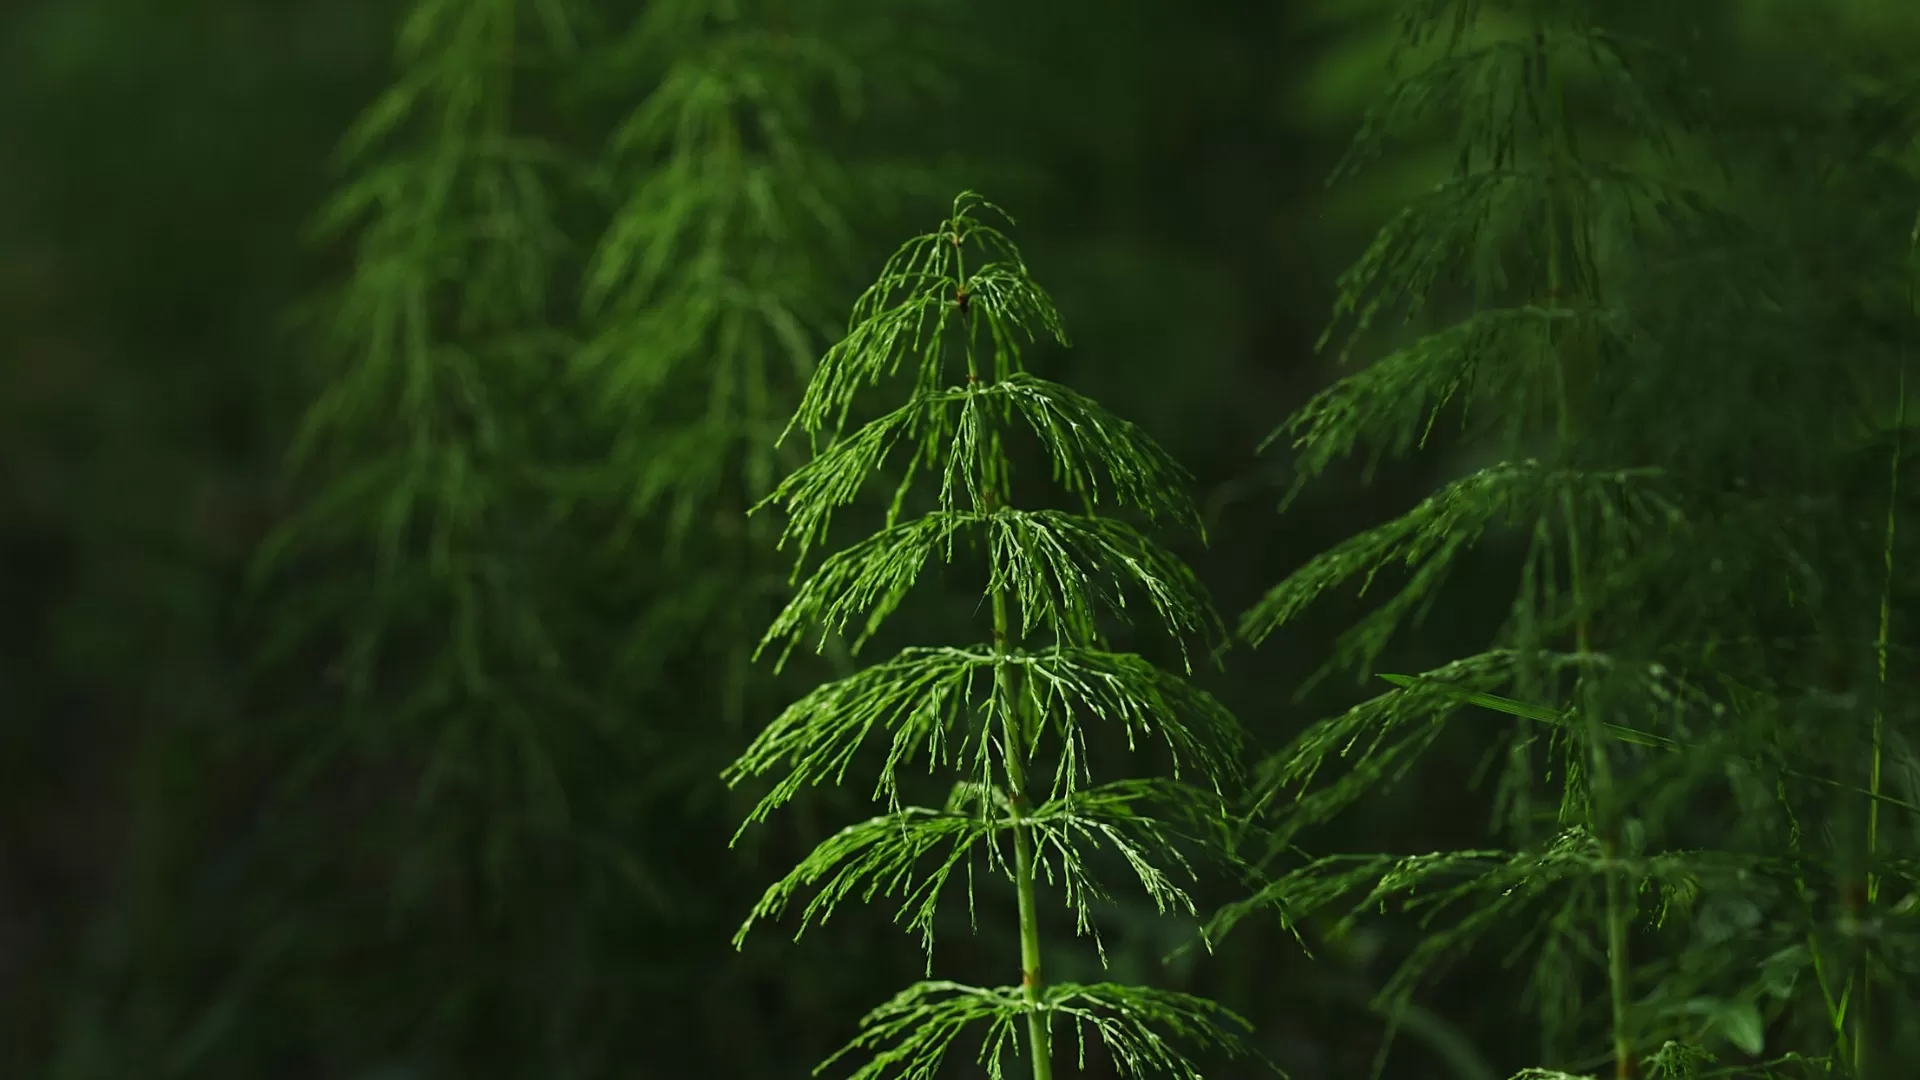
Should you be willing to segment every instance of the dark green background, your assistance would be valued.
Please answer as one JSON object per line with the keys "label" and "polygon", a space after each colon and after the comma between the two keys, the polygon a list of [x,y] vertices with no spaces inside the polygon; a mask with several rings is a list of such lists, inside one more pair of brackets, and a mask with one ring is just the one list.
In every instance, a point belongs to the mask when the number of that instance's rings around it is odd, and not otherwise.
{"label": "dark green background", "polygon": [[[327,162],[338,136],[388,82],[397,5],[357,0],[38,0],[0,12],[0,1076],[50,1078],[793,1077],[845,1039],[861,1011],[919,975],[915,946],[876,911],[849,910],[796,945],[764,932],[737,955],[726,940],[764,884],[850,812],[849,796],[816,798],[737,850],[726,844],[743,807],[714,777],[749,734],[722,723],[721,681],[697,650],[601,683],[593,708],[621,723],[556,766],[602,852],[541,840],[518,852],[486,893],[495,912],[394,912],[387,899],[409,864],[473,843],[461,820],[407,840],[418,761],[339,762],[312,788],[284,784],[323,735],[331,687],[322,648],[270,666],[259,655],[280,612],[243,602],[246,564],[300,496],[280,481],[283,451],[314,390],[309,341],[283,317],[291,306],[352,271],[346,256],[305,242],[303,226],[341,179]],[[1337,471],[1280,518],[1285,454],[1255,455],[1261,437],[1333,373],[1313,348],[1339,271],[1404,194],[1433,179],[1443,162],[1416,152],[1336,193],[1321,182],[1377,90],[1388,32],[1371,2],[982,1],[942,25],[962,93],[875,138],[1006,205],[1035,276],[1054,293],[1077,348],[1036,365],[1140,423],[1192,469],[1213,542],[1186,552],[1230,618],[1311,553],[1409,503],[1458,465],[1436,452],[1362,486],[1358,468]],[[1301,1080],[1365,1075],[1381,1031],[1363,1004],[1384,974],[1372,937],[1310,960],[1278,932],[1243,930],[1218,957],[1157,968],[1189,927],[1123,907],[1108,932],[1119,976],[1213,995],[1255,1021],[1260,1045]],[[1711,5],[1688,58],[1755,125],[1803,120],[1811,99],[1794,89],[1862,47],[1920,43],[1920,20],[1892,0],[1826,0],[1819,34],[1796,29],[1781,5]],[[1336,680],[1303,705],[1289,697],[1357,607],[1342,599],[1204,678],[1269,748],[1356,692]],[[1479,753],[1464,735],[1413,780],[1345,818],[1324,846],[1417,851],[1475,842],[1486,797],[1459,782]],[[700,626],[729,592],[693,588],[694,569],[635,577],[565,611],[581,640],[625,635],[654,617]],[[1491,958],[1463,963],[1427,998],[1495,1070],[1528,1063],[1506,978]],[[1431,666],[1489,633],[1506,602],[1467,573],[1390,659],[1397,670]],[[1004,979],[1015,957],[1009,910],[943,940],[940,964]],[[1410,1036],[1393,1076],[1460,1076]],[[756,691],[745,722],[758,725],[788,687]],[[900,235],[867,246],[858,272],[870,274]],[[937,221],[943,202],[907,207],[914,228]]]}

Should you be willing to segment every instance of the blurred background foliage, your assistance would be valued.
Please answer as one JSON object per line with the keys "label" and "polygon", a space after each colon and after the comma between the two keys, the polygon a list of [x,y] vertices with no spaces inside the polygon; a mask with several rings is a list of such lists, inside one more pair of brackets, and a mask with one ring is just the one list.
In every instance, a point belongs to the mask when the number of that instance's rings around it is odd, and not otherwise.
{"label": "blurred background foliage", "polygon": [[[865,794],[822,792],[729,850],[744,804],[716,775],[781,701],[846,660],[830,651],[778,678],[746,655],[787,584],[770,525],[741,513],[804,449],[773,446],[804,375],[885,253],[968,186],[1014,211],[1022,250],[1056,298],[1077,346],[1038,365],[1141,424],[1195,472],[1213,543],[1187,554],[1230,615],[1303,560],[1464,469],[1444,453],[1387,469],[1370,485],[1344,466],[1280,518],[1287,460],[1253,447],[1334,371],[1313,349],[1339,273],[1383,220],[1447,169],[1445,130],[1332,192],[1321,184],[1381,89],[1393,31],[1388,0],[1168,3],[732,0],[188,1],[22,0],[0,18],[0,850],[0,1075],[57,1078],[790,1077],[843,1041],[860,1013],[920,970],[913,941],[875,919],[844,917],[792,946],[769,934],[736,955],[726,941],[761,889]],[[1902,0],[1778,0],[1709,6],[1645,3],[1644,24],[1743,127],[1793,138],[1819,139],[1847,86],[1920,49],[1920,10]],[[1363,1075],[1380,1041],[1378,931],[1324,943],[1314,962],[1277,931],[1243,931],[1221,955],[1158,968],[1184,937],[1147,911],[1118,910],[1106,938],[1121,976],[1215,997],[1255,1020],[1264,1049],[1302,1080]],[[1525,1056],[1497,961],[1474,960],[1404,1019],[1399,1076],[1488,1077]],[[1355,696],[1349,683],[1290,700],[1358,607],[1331,602],[1208,680],[1268,747]],[[1418,851],[1473,844],[1489,797],[1460,783],[1478,751],[1447,744],[1448,760],[1340,819],[1330,849]],[[1468,573],[1390,660],[1421,670],[1486,637],[1506,609]],[[942,941],[957,963],[994,970],[1014,954],[1010,917]]]}

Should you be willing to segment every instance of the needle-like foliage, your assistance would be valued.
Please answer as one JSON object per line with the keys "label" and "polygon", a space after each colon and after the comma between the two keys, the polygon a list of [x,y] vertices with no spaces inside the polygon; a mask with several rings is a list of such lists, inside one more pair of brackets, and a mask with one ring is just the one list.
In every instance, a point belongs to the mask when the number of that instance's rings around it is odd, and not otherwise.
{"label": "needle-like foliage", "polygon": [[[294,510],[260,552],[256,570],[277,612],[264,652],[278,677],[313,665],[331,677],[304,690],[268,824],[273,846],[291,850],[288,887],[308,914],[287,937],[314,978],[342,978],[343,939],[399,956],[386,971],[434,970],[433,978],[381,978],[355,1037],[411,1042],[437,1054],[462,1041],[494,1038],[478,1015],[491,1006],[517,1012],[543,1005],[472,944],[483,937],[507,949],[494,921],[559,863],[623,868],[623,856],[573,858],[609,845],[586,829],[570,763],[606,756],[581,697],[563,626],[567,545],[548,528],[539,465],[550,456],[548,416],[565,401],[550,374],[573,347],[557,312],[569,254],[565,208],[579,195],[579,164],[529,118],[551,94],[554,62],[577,54],[580,6],[568,0],[419,0],[399,19],[397,80],[357,121],[339,147],[348,181],[320,213],[319,239],[352,255],[352,273],[307,312],[321,342],[318,390],[291,447]],[[445,1018],[430,1031],[373,1019],[427,1014]],[[490,1042],[505,1056],[526,1051],[501,1039]],[[287,810],[308,801],[317,811],[297,819]]]}
{"label": "needle-like foliage", "polygon": [[566,367],[602,437],[565,479],[607,533],[613,558],[659,560],[677,582],[700,582],[708,592],[673,621],[662,604],[621,644],[620,665],[639,671],[690,638],[718,656],[713,678],[728,696],[726,728],[737,730],[763,682],[749,673],[752,639],[782,592],[782,570],[772,552],[771,521],[742,517],[801,457],[776,438],[811,375],[817,355],[838,333],[837,311],[861,284],[854,269],[865,238],[846,218],[849,207],[888,207],[906,196],[937,190],[928,170],[846,145],[867,121],[918,108],[940,81],[916,28],[942,0],[894,3],[757,0],[670,0],[643,5],[617,41],[574,77],[584,97],[632,102],[608,139],[593,177],[608,215],[582,269],[579,315],[587,331]]}
{"label": "needle-like foliage", "polygon": [[[1733,154],[1675,64],[1642,37],[1633,4],[1572,0],[1419,0],[1401,5],[1394,85],[1368,115],[1342,171],[1376,158],[1388,139],[1452,127],[1451,171],[1395,217],[1341,280],[1335,320],[1351,330],[1345,361],[1396,312],[1421,325],[1404,342],[1314,397],[1275,434],[1297,452],[1295,494],[1349,455],[1377,463],[1452,438],[1482,462],[1407,513],[1308,560],[1243,617],[1241,632],[1256,643],[1330,591],[1391,576],[1395,591],[1337,642],[1330,667],[1370,672],[1400,632],[1441,601],[1447,577],[1474,548],[1508,552],[1515,585],[1509,620],[1491,649],[1457,658],[1312,727],[1262,768],[1256,788],[1272,859],[1288,857],[1298,836],[1408,773],[1452,719],[1482,709],[1509,717],[1497,810],[1510,846],[1486,850],[1315,858],[1293,867],[1215,921],[1216,934],[1265,905],[1295,927],[1324,906],[1358,900],[1348,916],[1392,906],[1417,915],[1418,940],[1382,996],[1392,1018],[1422,977],[1486,936],[1534,956],[1528,992],[1541,1013],[1541,1057],[1572,1073],[1604,1064],[1611,1076],[1709,1075],[1713,1057],[1738,1053],[1762,1073],[1867,1075],[1857,1001],[1894,983],[1885,938],[1863,941],[1858,920],[1872,899],[1841,900],[1849,926],[1836,933],[1814,881],[1895,881],[1880,821],[1912,804],[1886,783],[1888,665],[1879,663],[1873,695],[1835,695],[1831,676],[1770,641],[1824,642],[1850,665],[1889,654],[1890,605],[1899,585],[1888,491],[1837,499],[1862,428],[1896,429],[1879,443],[1896,507],[1905,385],[1900,350],[1840,336],[1820,321],[1821,288],[1755,212],[1755,192],[1792,186],[1730,179]],[[1832,1030],[1784,1056],[1762,1061],[1764,1018],[1793,1015],[1792,981],[1818,986]],[[1838,845],[1810,844],[1797,823],[1809,796],[1865,826]],[[1883,244],[1867,264],[1905,278]],[[1585,1004],[1597,989],[1605,1002],[1604,1025]],[[1316,787],[1335,756],[1352,765]],[[1747,920],[1738,935],[1723,928],[1734,910]]]}
{"label": "needle-like foliage", "polygon": [[[1147,523],[1198,524],[1177,465],[1140,431],[1079,394],[1026,372],[1022,347],[1042,336],[1066,343],[1058,315],[1008,238],[981,215],[996,208],[967,192],[938,229],[904,244],[856,304],[848,334],[819,362],[789,429],[812,438],[817,452],[766,500],[784,509],[803,580],[761,644],[789,651],[805,636],[868,642],[931,566],[983,558],[982,608],[991,614],[991,641],[977,646],[919,647],[816,689],[778,715],[725,774],[731,784],[768,776],[775,782],[747,821],[759,821],[811,784],[842,784],[867,747],[883,744],[872,791],[886,812],[831,836],[767,893],[746,924],[779,915],[807,889],[802,926],[828,919],[845,899],[897,901],[895,919],[921,935],[931,974],[935,911],[960,869],[971,911],[976,871],[1010,879],[1020,915],[1022,984],[994,989],[924,981],[871,1014],[845,1052],[871,1052],[858,1080],[933,1080],[953,1043],[969,1032],[981,1038],[981,1060],[997,1079],[1008,1053],[1024,1053],[1037,1080],[1052,1076],[1054,1020],[1095,1037],[1126,1076],[1199,1076],[1178,1045],[1237,1049],[1238,1018],[1201,999],[1136,986],[1049,984],[1042,969],[1038,882],[1057,885],[1080,933],[1099,939],[1094,906],[1108,894],[1094,873],[1096,858],[1116,858],[1159,910],[1194,911],[1186,849],[1207,849],[1220,835],[1226,788],[1237,778],[1240,728],[1208,694],[1107,641],[1109,621],[1132,611],[1182,642],[1205,646],[1220,626],[1191,571],[1132,524],[1101,512],[1132,511]],[[897,451],[904,459],[880,530],[806,571],[807,556]],[[1080,513],[1013,506],[1012,441],[1025,433],[1050,460],[1053,480],[1080,503]],[[1130,746],[1151,739],[1169,756],[1172,777],[1093,782],[1090,744],[1104,729]],[[907,805],[908,769],[923,756],[928,773],[947,772],[951,794],[940,808]],[[906,389],[908,402],[848,432],[858,393],[884,383]]]}
{"label": "needle-like foliage", "polygon": [[[775,682],[748,669],[754,640],[784,589],[768,521],[742,522],[782,470],[773,443],[856,281],[846,206],[878,207],[924,180],[899,161],[864,169],[844,144],[857,116],[915,104],[928,59],[906,32],[917,5],[681,0],[617,8],[582,0],[417,0],[398,16],[400,74],[342,141],[345,186],[320,215],[321,240],[353,256],[351,275],[313,307],[327,361],[293,449],[296,510],[260,557],[289,669],[330,665],[327,692],[303,694],[289,793],[325,802],[312,827],[329,843],[278,842],[300,859],[307,896],[320,866],[335,875],[338,927],[398,937],[383,972],[414,968],[419,978],[381,978],[370,1009],[403,1031],[368,1023],[368,1041],[457,1042],[509,1072],[591,1057],[695,1023],[738,1024],[739,1012],[648,986],[673,954],[617,955],[606,942],[646,940],[683,913],[683,845],[652,827],[665,816],[715,825],[731,811],[694,792],[731,751],[732,733]],[[423,1035],[413,1017],[443,1017]]]}

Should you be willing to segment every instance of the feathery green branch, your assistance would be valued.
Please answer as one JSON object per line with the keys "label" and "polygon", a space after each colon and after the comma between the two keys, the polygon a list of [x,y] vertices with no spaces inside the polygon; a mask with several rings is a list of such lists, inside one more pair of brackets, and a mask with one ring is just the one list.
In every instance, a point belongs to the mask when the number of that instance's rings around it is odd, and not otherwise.
{"label": "feathery green branch", "polygon": [[[1219,640],[1224,631],[1190,570],[1131,524],[1095,515],[1103,499],[1143,512],[1149,523],[1199,524],[1179,485],[1186,474],[1139,430],[1074,392],[1026,373],[1019,345],[1043,335],[1065,344],[1058,316],[1005,235],[976,216],[991,205],[965,192],[940,228],[903,245],[856,305],[849,333],[820,360],[791,424],[814,440],[816,452],[762,503],[786,509],[798,579],[813,547],[826,541],[833,512],[851,504],[897,449],[908,457],[881,530],[828,556],[801,583],[761,644],[783,643],[783,659],[804,635],[849,636],[855,649],[876,635],[934,559],[950,563],[963,543],[985,559],[982,598],[992,617],[990,643],[978,647],[910,648],[869,669],[820,687],[778,716],[724,775],[730,784],[781,773],[746,822],[759,822],[808,784],[842,783],[864,745],[887,741],[873,790],[889,812],[832,836],[768,892],[747,922],[779,914],[802,888],[817,888],[801,922],[824,920],[842,899],[900,895],[896,918],[921,934],[931,972],[934,916],[943,889],[964,862],[971,911],[976,869],[1011,880],[1020,918],[1022,986],[992,990],[925,982],[872,1013],[847,1049],[873,1053],[855,1078],[930,1080],[964,1028],[984,1026],[981,1060],[996,1079],[1022,1024],[1034,1080],[1051,1080],[1054,1018],[1093,1032],[1127,1075],[1199,1076],[1162,1033],[1192,1045],[1238,1047],[1227,1025],[1242,1022],[1207,1002],[1142,988],[1049,983],[1037,895],[1051,885],[1106,961],[1093,911],[1109,894],[1092,873],[1092,852],[1115,854],[1159,911],[1195,908],[1181,880],[1194,874],[1183,847],[1217,851],[1225,834],[1225,789],[1238,775],[1239,726],[1215,700],[1139,657],[1109,650],[1102,627],[1131,614],[1149,615],[1182,649]],[[1172,779],[1093,782],[1088,741],[1103,726],[1132,746],[1144,738],[1160,742],[1172,759]],[[1012,506],[1009,433],[1032,433],[1061,492],[1080,501],[1082,513]],[[924,753],[928,768],[954,774],[943,810],[903,805],[902,769]],[[847,433],[856,393],[906,371],[908,402]],[[918,478],[937,478],[932,507],[916,515],[910,489]],[[1036,797],[1050,775],[1052,795]]]}

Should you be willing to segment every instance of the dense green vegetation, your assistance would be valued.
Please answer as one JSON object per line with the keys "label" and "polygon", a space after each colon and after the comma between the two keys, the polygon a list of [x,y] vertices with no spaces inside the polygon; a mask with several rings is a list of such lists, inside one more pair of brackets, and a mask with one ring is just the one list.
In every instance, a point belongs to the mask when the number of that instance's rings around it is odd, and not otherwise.
{"label": "dense green vegetation", "polygon": [[[1055,1019],[1074,1030],[1083,1069],[1090,1034],[1127,1076],[1200,1076],[1167,1034],[1238,1052],[1245,1020],[1191,995],[1105,981],[1089,985],[1048,978],[1038,905],[1044,885],[1058,885],[1079,932],[1100,942],[1094,904],[1111,896],[1091,871],[1100,848],[1120,857],[1158,912],[1197,910],[1179,878],[1193,871],[1179,841],[1228,857],[1226,787],[1239,779],[1242,731],[1220,703],[1137,654],[1113,651],[1105,625],[1127,616],[1128,595],[1182,645],[1218,643],[1223,627],[1189,568],[1112,510],[1199,529],[1181,468],[1137,428],[1067,387],[1032,375],[1022,361],[1022,338],[1067,341],[1058,314],[1005,233],[980,218],[998,208],[964,192],[943,224],[900,248],[856,305],[853,325],[817,368],[792,424],[823,448],[766,499],[785,508],[798,559],[828,535],[831,521],[894,456],[901,476],[879,532],[826,558],[798,588],[761,643],[791,648],[812,633],[865,645],[931,567],[971,552],[979,563],[992,638],[981,647],[919,646],[814,690],[782,712],[727,771],[730,783],[785,772],[748,819],[757,823],[809,785],[840,782],[876,727],[890,738],[874,792],[888,812],[835,832],[765,894],[752,917],[779,916],[802,890],[818,889],[802,920],[825,921],[848,896],[901,898],[896,916],[921,933],[931,969],[936,917],[956,869],[965,866],[970,911],[977,864],[1012,883],[1018,913],[1020,986],[978,987],[942,980],[920,981],[868,1015],[849,1050],[876,1050],[855,1077],[936,1078],[954,1040],[983,1025],[987,1072],[997,1078],[1021,1027],[1035,1080],[1053,1076]],[[1012,448],[1022,434],[1040,443],[1055,483],[1080,499],[1084,514],[1023,507],[1014,494]],[[1168,776],[1095,782],[1090,756],[1098,736],[1118,734],[1131,749],[1148,740],[1165,745]],[[958,774],[942,807],[902,804],[902,769],[923,751],[931,768]],[[859,390],[904,374],[911,375],[909,400],[849,433],[845,428]],[[939,480],[932,507],[912,517],[915,477]]]}
{"label": "dense green vegetation", "polygon": [[0,193],[0,539],[8,600],[0,676],[0,1074],[52,1078],[777,1077],[1132,1076],[1455,1077],[1906,1077],[1920,1046],[1920,711],[1912,707],[1917,550],[1907,356],[1920,335],[1918,10],[1887,0],[1678,5],[1636,0],[1313,0],[1284,6],[921,0],[513,0],[171,5],[62,0],[0,13]]}

